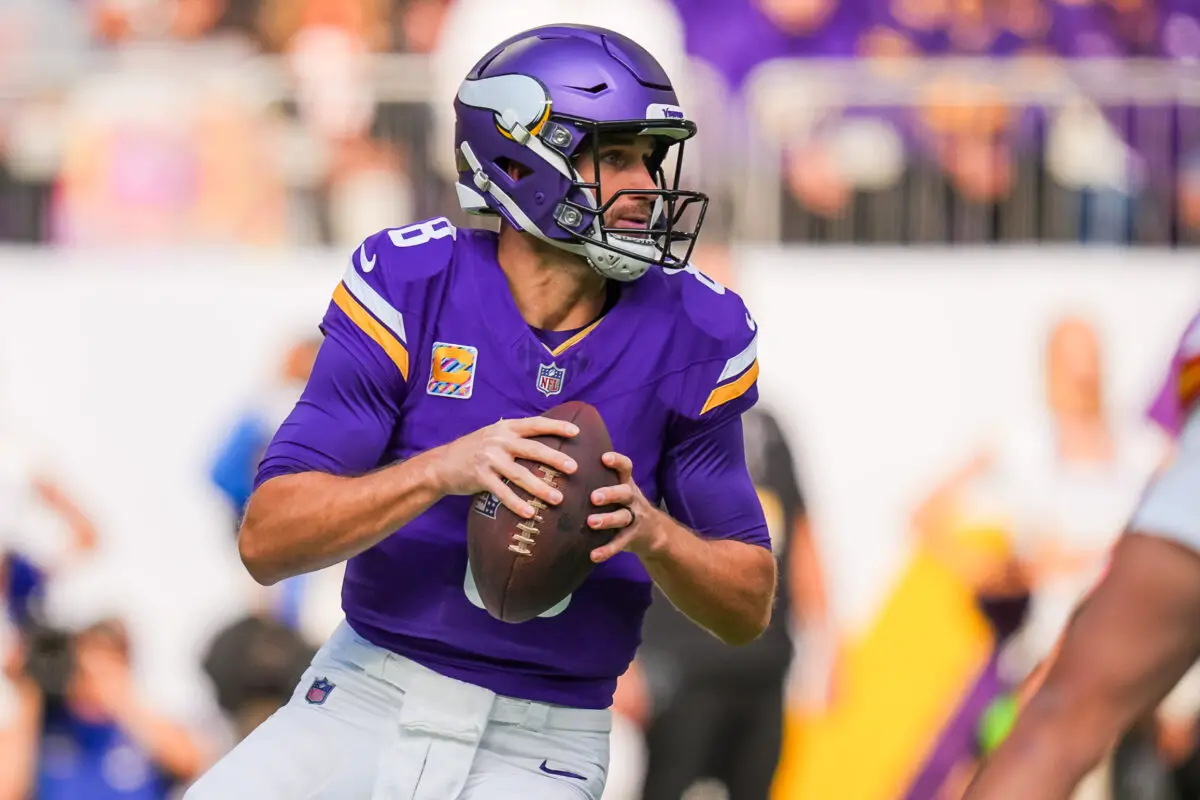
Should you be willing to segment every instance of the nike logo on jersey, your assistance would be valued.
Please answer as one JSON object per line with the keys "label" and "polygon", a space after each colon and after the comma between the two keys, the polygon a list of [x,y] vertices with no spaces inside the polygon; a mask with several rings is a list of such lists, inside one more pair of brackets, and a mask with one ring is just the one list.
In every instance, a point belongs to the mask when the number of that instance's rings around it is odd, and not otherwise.
{"label": "nike logo on jersey", "polygon": [[544,759],[539,768],[543,772],[551,775],[570,778],[580,780],[586,780],[586,777],[566,770],[556,770],[549,767]]}
{"label": "nike logo on jersey", "polygon": [[367,258],[365,247],[365,242],[360,246],[359,257],[360,267],[364,273],[369,273],[374,269],[376,262],[377,256],[370,259]]}
{"label": "nike logo on jersey", "polygon": [[756,331],[757,327],[756,324],[747,312],[745,319],[748,326],[751,331]]}

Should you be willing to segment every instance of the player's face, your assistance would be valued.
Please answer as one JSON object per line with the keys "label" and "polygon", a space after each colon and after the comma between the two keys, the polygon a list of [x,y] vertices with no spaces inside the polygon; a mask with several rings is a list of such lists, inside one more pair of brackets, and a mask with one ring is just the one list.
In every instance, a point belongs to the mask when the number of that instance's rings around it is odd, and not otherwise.
{"label": "player's face", "polygon": [[[599,142],[599,182],[602,195],[598,200],[601,204],[620,191],[648,191],[658,188],[647,164],[654,150],[654,140],[650,136],[627,134],[613,134],[601,138]],[[651,195],[622,195],[606,213],[604,225],[617,228],[646,229],[650,222],[654,201]],[[597,179],[595,165],[591,148],[585,146],[575,166],[584,181],[591,182]]]}

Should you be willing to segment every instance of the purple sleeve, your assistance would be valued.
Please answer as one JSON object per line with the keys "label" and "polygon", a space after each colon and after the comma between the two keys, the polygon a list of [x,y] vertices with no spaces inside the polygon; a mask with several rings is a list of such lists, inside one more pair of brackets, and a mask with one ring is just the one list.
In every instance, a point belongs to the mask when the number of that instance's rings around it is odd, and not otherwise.
{"label": "purple sleeve", "polygon": [[405,390],[404,379],[380,348],[332,303],[321,327],[326,334],[304,392],[291,413],[281,426],[266,450],[255,479],[254,489],[270,478],[286,474],[317,471],[338,475],[359,475],[378,467],[395,428]]}
{"label": "purple sleeve", "polygon": [[664,460],[660,483],[667,510],[678,521],[707,539],[730,539],[771,549],[770,538],[763,510],[746,464],[741,417],[731,409],[702,425],[693,423],[695,430],[672,447]]}

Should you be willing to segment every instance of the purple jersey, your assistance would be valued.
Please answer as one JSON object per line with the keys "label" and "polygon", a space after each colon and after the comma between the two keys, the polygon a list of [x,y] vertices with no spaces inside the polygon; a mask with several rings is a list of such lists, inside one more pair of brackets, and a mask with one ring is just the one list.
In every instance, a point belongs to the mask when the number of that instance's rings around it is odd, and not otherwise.
{"label": "purple jersey", "polygon": [[1172,362],[1164,384],[1150,408],[1149,416],[1172,436],[1178,436],[1190,412],[1200,401],[1200,313],[1191,322],[1186,330]]}
{"label": "purple jersey", "polygon": [[[281,474],[312,470],[352,476],[411,457],[504,418],[533,416],[570,399],[589,402],[603,415],[616,449],[632,458],[637,483],[650,502],[663,502],[674,517],[703,537],[736,539],[769,548],[767,527],[744,461],[740,416],[757,398],[756,326],[739,297],[694,271],[654,269],[636,282],[620,285],[620,295],[601,318],[562,341],[531,329],[521,317],[496,257],[497,235],[485,231],[457,230],[443,219],[373,234],[352,257],[322,324],[326,337],[304,395],[266,452],[255,485]],[[625,552],[598,567],[578,591],[538,619],[516,625],[496,621],[484,610],[470,576],[465,533],[471,498],[450,496],[347,564],[342,601],[350,625],[364,638],[445,674],[512,696],[585,708],[605,708],[639,644],[642,618],[651,596],[651,580],[636,557]]]}

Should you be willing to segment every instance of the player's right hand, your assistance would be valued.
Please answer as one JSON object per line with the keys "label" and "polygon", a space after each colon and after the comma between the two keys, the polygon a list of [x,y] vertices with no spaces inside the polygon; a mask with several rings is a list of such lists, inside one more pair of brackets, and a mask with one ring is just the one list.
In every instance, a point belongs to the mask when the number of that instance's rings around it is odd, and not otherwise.
{"label": "player's right hand", "polygon": [[536,509],[517,494],[509,483],[520,487],[548,504],[559,504],[562,499],[561,493],[518,462],[518,458],[542,463],[565,474],[572,474],[577,468],[574,460],[557,450],[529,437],[549,435],[570,438],[578,434],[578,427],[569,422],[542,417],[532,417],[512,420],[502,420],[435,449],[430,467],[435,488],[443,495],[472,495],[488,490],[517,515],[528,519],[535,515]]}

